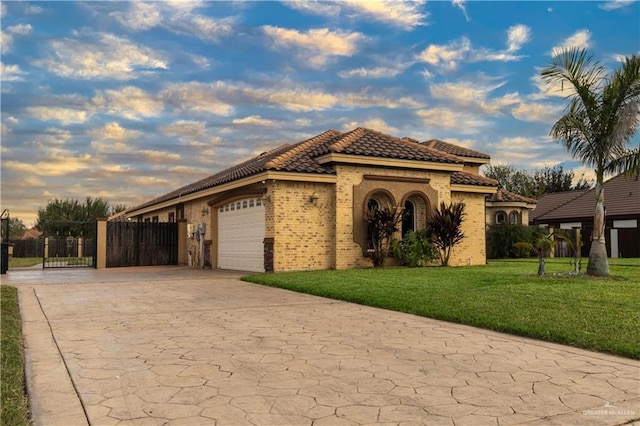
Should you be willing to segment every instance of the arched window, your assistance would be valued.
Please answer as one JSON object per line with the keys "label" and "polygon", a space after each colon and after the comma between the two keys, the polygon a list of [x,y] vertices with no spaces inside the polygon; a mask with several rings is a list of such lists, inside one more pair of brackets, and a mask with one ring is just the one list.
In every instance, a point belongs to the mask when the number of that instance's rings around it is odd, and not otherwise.
{"label": "arched window", "polygon": [[517,225],[519,222],[519,216],[517,211],[511,211],[509,215],[509,223],[512,225]]}
{"label": "arched window", "polygon": [[502,211],[500,211],[496,213],[495,218],[495,223],[499,225],[500,224],[505,224],[506,222],[507,216],[506,218],[506,213]]}
{"label": "arched window", "polygon": [[416,211],[414,203],[410,200],[406,200],[404,204],[403,216],[402,223],[402,236],[409,232],[415,231],[416,215]]}

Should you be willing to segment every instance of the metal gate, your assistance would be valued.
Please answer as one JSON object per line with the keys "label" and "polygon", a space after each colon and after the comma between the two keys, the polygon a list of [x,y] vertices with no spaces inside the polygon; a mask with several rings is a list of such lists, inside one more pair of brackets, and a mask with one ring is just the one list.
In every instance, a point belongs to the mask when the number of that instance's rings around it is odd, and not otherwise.
{"label": "metal gate", "polygon": [[41,237],[43,246],[43,268],[69,268],[96,267],[96,235],[97,233],[96,222],[74,222],[67,221],[63,222],[50,222],[43,226],[44,230],[43,236]]}
{"label": "metal gate", "polygon": [[173,265],[178,265],[178,228],[177,223],[129,222],[114,222],[107,222],[107,250],[106,267],[144,266]]}

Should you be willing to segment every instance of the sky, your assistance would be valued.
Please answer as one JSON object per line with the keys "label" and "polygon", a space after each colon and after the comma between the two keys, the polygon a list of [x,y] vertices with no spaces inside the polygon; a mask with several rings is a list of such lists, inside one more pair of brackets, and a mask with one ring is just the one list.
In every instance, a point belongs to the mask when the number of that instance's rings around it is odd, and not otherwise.
{"label": "sky", "polygon": [[1,1],[1,207],[31,227],[39,209],[55,198],[84,200],[88,196],[131,207],[205,177],[281,144],[295,143],[330,129],[345,131],[361,126],[397,136],[426,140],[436,138],[490,154],[493,164],[508,164],[527,170],[562,165],[564,169],[593,176],[548,136],[552,125],[562,114],[567,102],[560,90],[545,87],[538,75],[551,62],[553,53],[567,47],[586,47],[610,70],[620,66],[620,59],[640,52],[640,3],[629,1],[585,2],[507,1],[332,1],[258,1],[254,2],[174,1],[139,2]]}

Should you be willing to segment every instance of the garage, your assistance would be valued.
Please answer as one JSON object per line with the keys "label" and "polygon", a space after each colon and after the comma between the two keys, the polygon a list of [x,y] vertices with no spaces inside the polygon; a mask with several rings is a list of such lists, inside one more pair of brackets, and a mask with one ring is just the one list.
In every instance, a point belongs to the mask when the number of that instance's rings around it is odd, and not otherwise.
{"label": "garage", "polygon": [[225,269],[258,272],[264,272],[264,246],[265,224],[265,212],[262,199],[257,197],[238,200],[225,204],[218,209],[218,268]]}

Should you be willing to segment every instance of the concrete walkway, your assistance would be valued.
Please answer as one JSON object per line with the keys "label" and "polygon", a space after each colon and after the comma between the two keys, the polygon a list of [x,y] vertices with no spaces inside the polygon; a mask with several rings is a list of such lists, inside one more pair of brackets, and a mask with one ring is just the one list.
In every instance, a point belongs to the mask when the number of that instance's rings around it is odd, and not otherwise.
{"label": "concrete walkway", "polygon": [[240,274],[162,267],[106,270],[10,270],[1,282],[19,287],[27,360],[27,381],[35,425],[357,425],[376,424],[399,425],[603,425],[640,424],[640,362],[484,330],[239,282]]}

